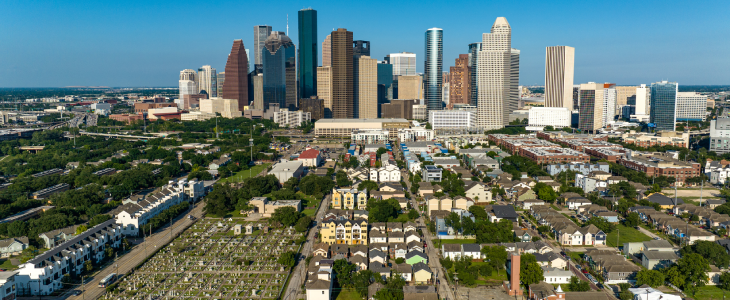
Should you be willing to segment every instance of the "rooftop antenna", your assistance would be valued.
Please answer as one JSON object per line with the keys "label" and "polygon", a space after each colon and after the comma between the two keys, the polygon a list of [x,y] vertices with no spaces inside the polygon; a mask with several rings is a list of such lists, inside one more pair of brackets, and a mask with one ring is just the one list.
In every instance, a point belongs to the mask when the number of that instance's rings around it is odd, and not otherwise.
{"label": "rooftop antenna", "polygon": [[286,25],[287,31],[287,36],[289,36],[289,32],[288,17],[288,13],[287,16],[287,27]]}

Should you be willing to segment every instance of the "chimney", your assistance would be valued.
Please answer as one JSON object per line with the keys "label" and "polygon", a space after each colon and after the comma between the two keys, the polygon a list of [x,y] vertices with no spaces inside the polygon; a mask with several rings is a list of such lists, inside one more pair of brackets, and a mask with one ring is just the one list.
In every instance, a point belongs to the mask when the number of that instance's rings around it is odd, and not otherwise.
{"label": "chimney", "polygon": [[510,255],[510,288],[508,292],[510,296],[519,295],[523,294],[522,290],[520,287],[520,255],[516,252],[512,252]]}

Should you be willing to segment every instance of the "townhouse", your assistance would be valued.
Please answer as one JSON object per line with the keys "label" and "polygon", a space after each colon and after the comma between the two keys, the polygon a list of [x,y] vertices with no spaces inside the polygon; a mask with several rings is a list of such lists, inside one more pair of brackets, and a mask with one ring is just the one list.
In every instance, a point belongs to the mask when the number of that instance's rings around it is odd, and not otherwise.
{"label": "townhouse", "polygon": [[106,247],[116,248],[120,247],[123,234],[123,228],[113,218],[89,229],[67,241],[20,265],[16,278],[18,286],[29,286],[31,295],[49,295],[63,286],[61,280],[65,274],[80,274],[84,268],[86,261],[101,262],[105,255]]}
{"label": "townhouse", "polygon": [[368,245],[368,221],[364,219],[357,219],[355,220],[331,220],[322,222],[321,227],[319,232],[323,243],[326,243],[330,245],[335,244],[360,245]]}
{"label": "townhouse", "polygon": [[367,190],[349,189],[333,189],[332,194],[332,207],[336,209],[345,209],[352,210],[354,209],[363,210],[367,208],[368,192]]}

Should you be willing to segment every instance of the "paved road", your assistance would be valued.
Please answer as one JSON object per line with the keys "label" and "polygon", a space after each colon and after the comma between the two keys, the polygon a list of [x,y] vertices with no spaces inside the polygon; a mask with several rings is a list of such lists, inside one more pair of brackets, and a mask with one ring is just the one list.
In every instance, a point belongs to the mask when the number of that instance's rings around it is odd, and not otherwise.
{"label": "paved road", "polygon": [[[306,276],[306,272],[308,267],[304,259],[311,254],[315,239],[314,235],[318,231],[316,226],[310,230],[307,240],[303,246],[298,264],[293,272],[287,289],[282,297],[283,300],[297,300],[301,291],[301,286]],[[325,213],[326,209],[329,205],[331,194],[325,197],[321,204],[315,217],[318,226]]]}
{"label": "paved road", "polygon": [[661,238],[661,237],[640,226],[639,225],[638,229],[640,232],[654,239],[655,238]]}
{"label": "paved road", "polygon": [[[171,233],[169,224],[149,237],[142,243],[136,246],[132,251],[121,257],[116,261],[95,275],[92,280],[76,290],[86,290],[81,295],[68,297],[71,299],[98,299],[105,293],[105,289],[98,287],[99,281],[110,273],[125,274],[130,271],[154,252],[158,247],[162,247],[169,243],[176,235],[184,230],[195,222],[186,216],[190,213],[198,219],[202,218],[203,214],[202,209],[205,204],[201,201],[196,204],[190,212],[182,215],[173,223],[172,234]],[[113,266],[118,264],[118,269]]]}

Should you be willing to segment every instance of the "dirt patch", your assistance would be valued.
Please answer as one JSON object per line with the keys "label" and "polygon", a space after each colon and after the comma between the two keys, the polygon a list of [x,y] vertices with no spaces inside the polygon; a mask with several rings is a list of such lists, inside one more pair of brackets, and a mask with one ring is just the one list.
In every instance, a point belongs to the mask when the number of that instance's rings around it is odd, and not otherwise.
{"label": "dirt patch", "polygon": [[[704,197],[720,197],[720,192],[716,189],[703,189],[701,192],[700,189],[693,189],[689,190],[677,190],[678,197],[700,197],[700,193]],[[665,189],[661,191],[666,195],[669,196],[674,196],[675,189]]]}

